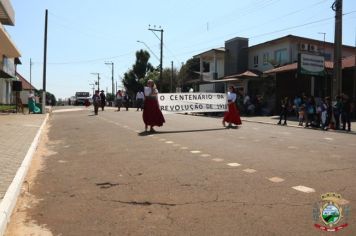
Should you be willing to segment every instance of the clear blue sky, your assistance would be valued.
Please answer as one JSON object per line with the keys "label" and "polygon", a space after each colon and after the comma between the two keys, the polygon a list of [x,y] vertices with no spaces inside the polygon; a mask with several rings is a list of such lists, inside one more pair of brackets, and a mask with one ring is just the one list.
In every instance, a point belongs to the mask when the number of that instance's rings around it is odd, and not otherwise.
{"label": "clear blue sky", "polygon": [[[164,67],[169,67],[172,60],[176,68],[192,56],[209,49],[224,46],[225,41],[235,37],[248,37],[250,46],[290,34],[322,40],[324,35],[318,32],[326,32],[326,41],[333,42],[334,34],[334,13],[330,7],[335,0],[247,0],[243,1],[229,0],[212,1],[200,0],[153,0],[149,1],[89,0],[82,1],[72,0],[51,1],[45,0],[11,0],[16,16],[16,25],[12,27],[5,27],[22,54],[21,60],[23,64],[18,67],[19,72],[28,79],[30,74],[30,57],[34,63],[32,67],[32,82],[38,89],[42,89],[43,51],[44,19],[46,8],[49,12],[47,86],[47,90],[60,98],[73,96],[76,91],[91,91],[90,85],[96,78],[91,72],[99,72],[101,76],[101,89],[111,91],[111,67],[104,64],[105,60],[115,62],[115,78],[121,86],[120,77],[135,63],[135,51],[147,48],[136,40],[144,41],[152,51],[159,57],[159,39],[148,29],[150,25],[161,26],[164,30]],[[344,15],[343,22],[343,44],[355,46],[356,28],[356,0],[343,0],[343,12],[351,14]],[[152,54],[150,61],[155,67],[160,63]]]}

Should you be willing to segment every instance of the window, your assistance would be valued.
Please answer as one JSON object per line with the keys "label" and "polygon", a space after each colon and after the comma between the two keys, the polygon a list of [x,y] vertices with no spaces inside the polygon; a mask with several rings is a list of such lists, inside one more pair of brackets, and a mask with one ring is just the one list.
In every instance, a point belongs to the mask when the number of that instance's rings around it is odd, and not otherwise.
{"label": "window", "polygon": [[276,64],[281,65],[282,65],[288,62],[288,58],[287,49],[281,49],[276,51],[275,52],[275,58]]}
{"label": "window", "polygon": [[258,55],[253,57],[255,58],[253,59],[254,61],[254,65],[257,66],[258,64]]}
{"label": "window", "polygon": [[332,57],[331,58],[331,53],[324,53],[323,55],[325,60],[330,61]]}
{"label": "window", "polygon": [[263,56],[263,64],[265,65],[269,63],[269,53],[267,52],[268,53],[264,53]]}
{"label": "window", "polygon": [[204,60],[203,65],[203,72],[210,72],[210,63],[209,62],[205,62]]}

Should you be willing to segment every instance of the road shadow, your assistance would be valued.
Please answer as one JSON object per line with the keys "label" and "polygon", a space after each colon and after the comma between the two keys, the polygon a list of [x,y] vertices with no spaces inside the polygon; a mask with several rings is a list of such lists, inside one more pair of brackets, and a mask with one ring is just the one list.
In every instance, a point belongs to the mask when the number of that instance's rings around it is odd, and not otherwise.
{"label": "road shadow", "polygon": [[[178,133],[183,133],[200,132],[207,132],[212,131],[225,130],[228,128],[223,127],[222,128],[204,129],[185,130],[167,131],[156,131],[152,132],[148,131],[144,131],[137,134],[140,136],[146,136],[154,134],[161,134]],[[233,129],[238,129],[234,127],[233,127]]]}

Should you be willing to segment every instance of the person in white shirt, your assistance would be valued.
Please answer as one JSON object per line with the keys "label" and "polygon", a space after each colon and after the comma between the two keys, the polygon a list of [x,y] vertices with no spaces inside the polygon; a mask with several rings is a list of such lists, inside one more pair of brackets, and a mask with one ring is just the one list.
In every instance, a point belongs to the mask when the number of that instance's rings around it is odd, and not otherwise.
{"label": "person in white shirt", "polygon": [[229,90],[227,95],[228,103],[228,110],[225,112],[224,117],[222,122],[224,127],[226,127],[226,122],[228,122],[228,128],[232,128],[232,123],[236,125],[240,125],[242,124],[240,116],[240,113],[237,107],[235,102],[237,97],[236,94],[235,89],[233,86],[229,86],[228,90]]}
{"label": "person in white shirt", "polygon": [[150,127],[150,132],[154,132],[156,131],[152,128],[155,126],[162,126],[165,121],[165,120],[161,111],[159,107],[158,98],[157,100],[158,91],[153,81],[154,80],[148,80],[147,85],[144,89],[144,97],[145,95],[144,101],[143,120],[145,124],[145,130],[147,133],[147,129],[149,125]]}
{"label": "person in white shirt", "polygon": [[138,112],[140,108],[142,112],[143,108],[144,94],[142,91],[142,90],[141,90],[137,92],[136,97],[136,102],[137,110]]}

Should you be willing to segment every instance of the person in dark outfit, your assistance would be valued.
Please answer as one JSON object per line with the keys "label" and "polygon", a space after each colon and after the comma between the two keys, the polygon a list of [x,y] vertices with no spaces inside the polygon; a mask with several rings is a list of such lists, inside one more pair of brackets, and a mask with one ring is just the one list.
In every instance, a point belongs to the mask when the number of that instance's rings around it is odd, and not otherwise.
{"label": "person in dark outfit", "polygon": [[343,94],[341,97],[341,118],[343,126],[342,127],[343,130],[346,130],[346,125],[347,123],[347,130],[350,131],[351,131],[351,124],[350,120],[351,114],[351,102],[349,98],[346,94]]}
{"label": "person in dark outfit", "polygon": [[97,91],[96,89],[95,93],[92,98],[93,102],[94,110],[95,115],[98,115],[98,110],[101,103],[100,102],[100,97],[98,89]]}
{"label": "person in dark outfit", "polygon": [[104,108],[106,104],[106,97],[104,93],[104,90],[101,90],[100,96],[101,102],[101,108],[103,112],[104,110]]}
{"label": "person in dark outfit", "polygon": [[340,129],[340,124],[341,108],[342,104],[341,100],[341,96],[337,96],[336,98],[336,102],[333,107],[333,112],[335,123],[335,129],[338,130]]}
{"label": "person in dark outfit", "polygon": [[289,101],[288,97],[285,97],[285,98],[281,100],[281,110],[279,122],[276,124],[281,125],[282,117],[284,120],[284,121],[283,125],[287,125],[287,119],[288,111]]}
{"label": "person in dark outfit", "polygon": [[128,111],[130,101],[130,97],[128,93],[126,91],[123,97],[124,107],[125,105],[126,111]]}

